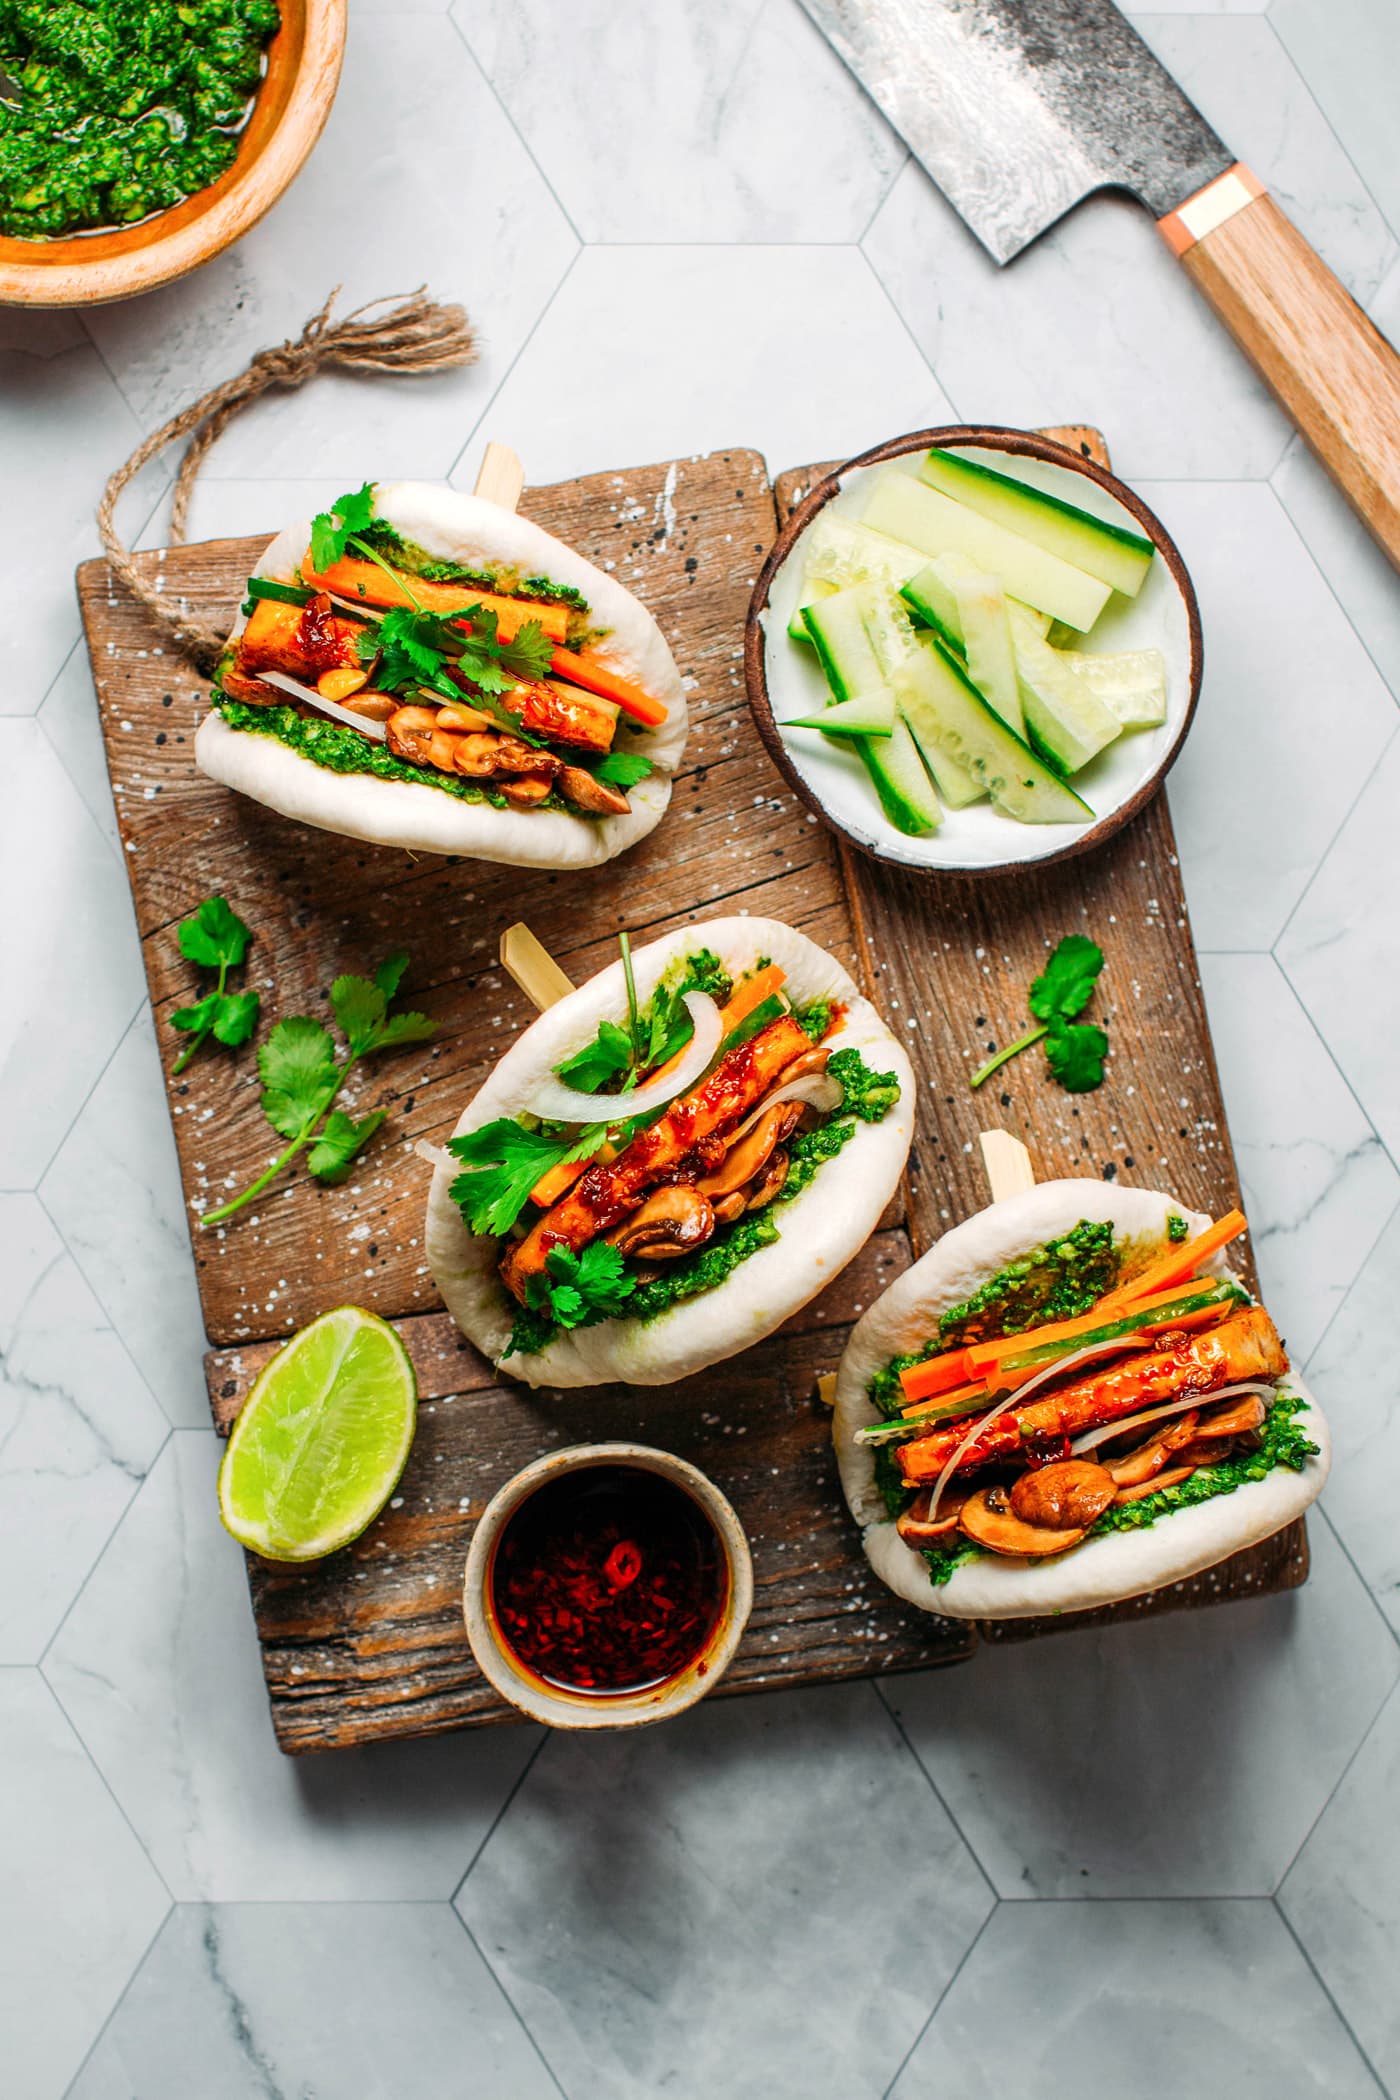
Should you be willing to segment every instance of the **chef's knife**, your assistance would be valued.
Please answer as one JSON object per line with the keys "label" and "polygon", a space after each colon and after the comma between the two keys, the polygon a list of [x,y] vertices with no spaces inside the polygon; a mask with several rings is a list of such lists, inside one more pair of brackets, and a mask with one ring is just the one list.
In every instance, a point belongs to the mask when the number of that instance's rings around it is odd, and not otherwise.
{"label": "chef's knife", "polygon": [[1400,358],[1247,168],[1237,161],[1110,0],[801,0],[806,10],[998,264],[1007,263],[1081,199],[1102,188],[1128,191],[1151,211],[1164,238],[1394,563],[1400,566]]}

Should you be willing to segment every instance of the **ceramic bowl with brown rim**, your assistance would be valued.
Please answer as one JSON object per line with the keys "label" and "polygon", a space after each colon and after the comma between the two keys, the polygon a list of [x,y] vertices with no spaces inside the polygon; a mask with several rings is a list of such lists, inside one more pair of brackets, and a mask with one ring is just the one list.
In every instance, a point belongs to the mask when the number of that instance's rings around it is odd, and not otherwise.
{"label": "ceramic bowl with brown rim", "polygon": [[[1203,659],[1196,595],[1179,553],[1160,521],[1133,491],[1105,469],[1041,435],[987,426],[954,426],[913,432],[859,455],[819,481],[791,515],[764,563],[751,600],[744,645],[750,706],[768,751],[801,800],[826,824],[874,857],[904,866],[958,874],[991,874],[1057,861],[1093,848],[1121,828],[1155,793],[1182,747],[1197,703]],[[786,632],[799,600],[804,563],[803,536],[826,508],[858,521],[871,477],[891,461],[935,447],[950,449],[1153,541],[1158,553],[1136,599],[1114,592],[1083,645],[1087,654],[1158,648],[1167,670],[1167,718],[1159,727],[1125,731],[1070,782],[1093,812],[1083,823],[1020,823],[984,799],[959,810],[944,808],[940,829],[919,838],[903,834],[885,817],[859,756],[840,739],[781,726],[821,711],[831,697],[813,649]]]}
{"label": "ceramic bowl with brown rim", "polygon": [[266,69],[231,166],[218,180],[175,205],[131,226],[85,232],[51,240],[21,240],[0,235],[0,305],[74,307],[105,303],[157,289],[201,266],[241,237],[276,203],[300,170],[324,128],[336,92],[344,49],[347,0],[279,0],[282,24],[268,46]]}
{"label": "ceramic bowl with brown rim", "polygon": [[[672,1717],[695,1704],[718,1682],[734,1656],[753,1605],[753,1573],[748,1541],[729,1501],[698,1468],[666,1451],[623,1441],[573,1446],[549,1453],[511,1478],[488,1503],[473,1535],[465,1570],[462,1608],[474,1659],[494,1688],[526,1716],[550,1726],[573,1730],[629,1729]],[[701,1573],[693,1557],[699,1546],[710,1604],[700,1639],[687,1641],[682,1663],[656,1674],[644,1668],[617,1689],[582,1689],[569,1665],[552,1666],[511,1638],[512,1615],[527,1598],[532,1619],[557,1619],[556,1597],[577,1624],[583,1620],[582,1650],[597,1655],[616,1647],[620,1630],[593,1583],[583,1599],[573,1587],[581,1561],[591,1562],[593,1537],[580,1557],[575,1497],[559,1504],[559,1490],[578,1489],[589,1473],[654,1480],[673,1499],[672,1516],[652,1506],[650,1531],[620,1536],[603,1567],[618,1559],[617,1582],[638,1585],[640,1606],[630,1623],[653,1623],[656,1602],[642,1587],[651,1579],[672,1601],[686,1587],[686,1569]],[[673,1522],[678,1550],[676,1562],[651,1566],[668,1545],[664,1526]],[[521,1538],[524,1580],[512,1585],[507,1576],[521,1568],[510,1558],[513,1540]],[[551,1522],[562,1528],[558,1554],[549,1552]],[[544,1511],[551,1496],[554,1510],[530,1527],[531,1512]]]}

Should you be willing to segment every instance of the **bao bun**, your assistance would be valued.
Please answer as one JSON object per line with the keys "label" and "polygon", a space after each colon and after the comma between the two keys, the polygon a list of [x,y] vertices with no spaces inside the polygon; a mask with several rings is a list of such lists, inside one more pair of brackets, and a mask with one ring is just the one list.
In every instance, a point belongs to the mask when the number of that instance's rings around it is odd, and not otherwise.
{"label": "bao bun", "polygon": [[[1016,1260],[1083,1221],[1111,1221],[1124,1242],[1164,1243],[1168,1214],[1184,1215],[1193,1234],[1210,1221],[1157,1193],[1082,1178],[1045,1183],[986,1209],[946,1234],[868,1309],[853,1331],[840,1365],[834,1410],[833,1432],[842,1486],[873,1569],[902,1600],[931,1613],[962,1618],[1008,1618],[1087,1610],[1137,1596],[1210,1568],[1241,1549],[1271,1536],[1303,1512],[1322,1489],[1330,1462],[1330,1441],[1324,1415],[1291,1372],[1284,1383],[1307,1398],[1306,1433],[1321,1448],[1300,1474],[1279,1465],[1265,1479],[1159,1518],[1145,1528],[1092,1537],[1057,1558],[1033,1562],[982,1555],[961,1563],[947,1582],[934,1586],[925,1558],[901,1538],[876,1485],[874,1451],[856,1440],[856,1430],[881,1419],[866,1391],[872,1377],[896,1356],[926,1347],[941,1313],[965,1301],[980,1284]],[[1206,1264],[1223,1275],[1222,1259]]]}
{"label": "bao bun", "polygon": [[[618,1381],[641,1385],[667,1384],[724,1359],[765,1338],[822,1290],[853,1258],[874,1229],[900,1178],[913,1134],[915,1080],[905,1051],[842,967],[814,942],[780,922],[751,915],[698,922],[633,953],[638,998],[644,1005],[670,964],[703,948],[716,953],[734,978],[766,956],[786,971],[785,993],[799,1007],[827,998],[845,1004],[844,1016],[822,1047],[858,1049],[874,1069],[896,1071],[901,1097],[879,1123],[860,1123],[839,1154],[824,1162],[806,1189],[775,1211],[781,1238],[742,1261],[724,1282],[646,1321],[618,1319],[561,1333],[536,1355],[507,1354],[514,1307],[497,1273],[502,1241],[471,1232],[448,1192],[458,1170],[439,1163],[429,1192],[425,1246],[435,1283],[458,1326],[500,1368],[534,1386],[575,1387]],[[591,1041],[603,1019],[615,1020],[627,1010],[621,962],[615,963],[539,1016],[505,1055],[458,1120],[455,1135],[528,1110],[535,1090],[552,1070]]]}
{"label": "bao bun", "polygon": [[[459,799],[430,785],[331,772],[272,736],[235,729],[215,710],[206,715],[196,736],[195,757],[204,774],[304,824],[387,846],[551,869],[586,867],[608,861],[648,834],[664,815],[687,738],[687,712],[681,676],[655,619],[631,592],[532,522],[484,499],[432,484],[404,482],[376,486],[375,515],[436,558],[474,567],[505,567],[580,589],[598,626],[610,631],[595,652],[602,665],[644,687],[669,710],[660,728],[625,737],[620,747],[650,759],[656,770],[629,791],[629,814],[592,819],[560,810],[519,811]],[[310,522],[304,520],[280,533],[267,548],[254,573],[292,582],[310,543]]]}

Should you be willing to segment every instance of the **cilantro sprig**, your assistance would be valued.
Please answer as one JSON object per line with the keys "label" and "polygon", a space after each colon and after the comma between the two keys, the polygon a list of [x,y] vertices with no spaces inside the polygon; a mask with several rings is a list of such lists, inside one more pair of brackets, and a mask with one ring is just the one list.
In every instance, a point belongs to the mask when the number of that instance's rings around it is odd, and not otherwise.
{"label": "cilantro sprig", "polygon": [[221,894],[204,899],[194,914],[180,923],[177,936],[182,954],[199,967],[217,971],[215,986],[193,1005],[179,1009],[170,1016],[170,1026],[192,1037],[173,1065],[173,1075],[181,1074],[209,1036],[228,1047],[237,1047],[246,1042],[256,1029],[260,1001],[256,991],[230,992],[227,988],[228,972],[241,966],[252,940],[251,929],[235,913]]}
{"label": "cilantro sprig", "polygon": [[1102,1083],[1109,1038],[1100,1025],[1075,1021],[1092,996],[1104,959],[1101,948],[1083,934],[1064,936],[1050,956],[1043,973],[1033,981],[1027,1003],[1040,1024],[993,1056],[970,1078],[971,1088],[978,1088],[1009,1060],[1043,1039],[1050,1071],[1064,1089],[1076,1093],[1091,1091]]}
{"label": "cilantro sprig", "polygon": [[527,1304],[532,1310],[548,1312],[559,1326],[567,1329],[595,1319],[611,1317],[622,1311],[639,1284],[637,1277],[625,1273],[622,1253],[604,1239],[587,1244],[579,1254],[562,1245],[550,1249],[546,1257],[546,1273],[532,1275],[527,1284]]}
{"label": "cilantro sprig", "polygon": [[[487,696],[507,692],[520,683],[542,680],[550,668],[553,648],[537,620],[527,621],[510,642],[499,640],[497,612],[491,607],[464,604],[461,613],[445,617],[420,609],[398,606],[386,612],[377,627],[365,630],[357,637],[357,652],[365,663],[381,658],[377,684],[390,691],[409,685],[425,686],[451,700],[463,700],[462,679]],[[512,714],[506,725],[518,733],[520,724]],[[469,619],[471,628],[457,623]]]}
{"label": "cilantro sprig", "polygon": [[553,1135],[502,1118],[449,1140],[447,1149],[468,1169],[451,1183],[450,1195],[474,1233],[499,1237],[510,1230],[540,1179],[553,1167],[589,1158],[598,1150],[607,1135],[607,1124],[591,1125],[572,1137]]}
{"label": "cilantro sprig", "polygon": [[204,1227],[223,1223],[269,1186],[299,1153],[306,1152],[308,1169],[321,1181],[331,1183],[344,1178],[352,1163],[385,1120],[385,1111],[375,1110],[358,1120],[334,1105],[353,1069],[364,1057],[432,1037],[436,1024],[421,1012],[389,1012],[408,964],[408,954],[399,951],[384,961],[372,980],[353,975],[341,975],[331,987],[330,1004],[346,1046],[341,1056],[329,1029],[311,1016],[290,1016],[275,1025],[258,1054],[262,1111],[274,1130],[290,1142],[272,1163],[240,1194],[202,1217]]}

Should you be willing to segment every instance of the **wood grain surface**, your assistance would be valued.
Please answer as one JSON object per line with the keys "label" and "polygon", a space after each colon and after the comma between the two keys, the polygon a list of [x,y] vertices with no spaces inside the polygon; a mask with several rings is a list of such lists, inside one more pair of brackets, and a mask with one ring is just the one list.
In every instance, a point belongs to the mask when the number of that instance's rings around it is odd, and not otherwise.
{"label": "wood grain surface", "polygon": [[1400,567],[1400,356],[1273,200],[1264,193],[1184,252],[1182,264],[1393,563]]}
{"label": "wood grain surface", "polygon": [[[1165,807],[1159,802],[1103,855],[986,891],[846,863],[770,767],[748,716],[741,673],[744,608],[776,525],[773,492],[759,455],[740,450],[528,491],[521,508],[633,587],[656,613],[689,683],[693,729],[670,815],[651,837],[613,866],[568,876],[413,856],[308,831],[201,778],[189,749],[207,688],[160,651],[160,638],[99,560],[82,566],[79,588],[172,1111],[211,1352],[206,1369],[216,1424],[225,1432],[277,1340],[329,1305],[353,1299],[396,1321],[418,1366],[424,1396],[414,1453],[393,1504],[360,1543],[319,1566],[294,1570],[248,1561],[277,1739],[295,1753],[509,1717],[473,1666],[459,1614],[461,1571],[476,1514],[510,1473],[554,1444],[616,1435],[651,1440],[693,1459],[730,1496],[753,1542],[758,1603],[725,1691],[809,1683],[967,1658],[976,1630],[901,1607],[871,1576],[841,1500],[815,1377],[837,1362],[851,1320],[910,1259],[904,1204],[823,1297],[762,1347],[674,1387],[538,1394],[500,1381],[442,1313],[422,1260],[426,1169],[411,1148],[420,1135],[439,1140],[531,1011],[495,961],[501,930],[520,918],[534,926],[577,982],[612,958],[621,925],[638,941],[721,911],[768,913],[802,928],[864,974],[920,1067],[922,1089],[909,1219],[918,1246],[986,1200],[976,1136],[993,1119],[1027,1138],[1039,1172],[1117,1173],[1160,1182],[1207,1209],[1226,1205],[1236,1188]],[[256,930],[246,981],[263,994],[265,1025],[293,1011],[323,1014],[330,981],[405,945],[413,958],[404,991],[440,1022],[437,1042],[390,1056],[364,1074],[354,1108],[386,1107],[391,1118],[348,1183],[329,1189],[295,1175],[218,1233],[202,1234],[197,1214],[252,1177],[273,1155],[249,1055],[204,1051],[177,1080],[169,1016],[196,988],[174,938],[177,920],[219,890]],[[1077,925],[1094,933],[1110,956],[1098,1005],[1115,1042],[1106,1088],[1072,1103],[1025,1057],[990,1101],[968,1093],[967,1071],[1023,1020],[1024,990],[1047,945]],[[1102,1616],[1124,1617],[1291,1585],[1306,1569],[1301,1527],[1210,1574]],[[214,619],[230,618],[261,538],[141,556],[166,589]]]}

